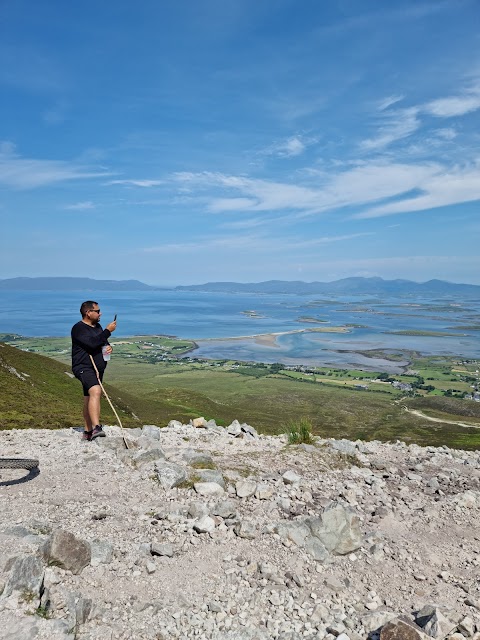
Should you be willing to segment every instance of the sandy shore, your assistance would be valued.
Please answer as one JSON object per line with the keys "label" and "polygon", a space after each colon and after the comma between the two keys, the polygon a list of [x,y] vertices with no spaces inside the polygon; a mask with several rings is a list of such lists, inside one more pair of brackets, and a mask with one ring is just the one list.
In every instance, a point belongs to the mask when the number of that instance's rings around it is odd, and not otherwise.
{"label": "sandy shore", "polygon": [[201,342],[220,342],[246,340],[252,340],[256,344],[273,348],[278,348],[277,339],[278,336],[300,333],[351,333],[350,329],[346,327],[308,327],[310,328],[305,328],[287,331],[261,334],[255,334],[231,337],[213,338],[205,338],[198,341]]}

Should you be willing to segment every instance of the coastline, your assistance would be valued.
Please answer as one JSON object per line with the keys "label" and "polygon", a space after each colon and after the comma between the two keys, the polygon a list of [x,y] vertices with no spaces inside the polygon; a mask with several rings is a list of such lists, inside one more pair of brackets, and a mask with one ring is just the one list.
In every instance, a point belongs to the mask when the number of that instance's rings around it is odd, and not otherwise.
{"label": "coastline", "polygon": [[279,348],[277,341],[277,336],[305,333],[351,333],[351,330],[347,327],[309,327],[307,328],[295,329],[286,331],[263,333],[229,337],[212,338],[190,339],[189,340],[201,342],[230,342],[244,340],[252,340],[259,345],[275,348]]}

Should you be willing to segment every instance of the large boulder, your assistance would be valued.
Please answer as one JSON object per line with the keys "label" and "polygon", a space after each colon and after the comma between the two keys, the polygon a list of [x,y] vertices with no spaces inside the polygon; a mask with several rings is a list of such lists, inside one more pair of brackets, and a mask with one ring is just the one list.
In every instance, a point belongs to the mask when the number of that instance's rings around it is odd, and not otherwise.
{"label": "large boulder", "polygon": [[182,458],[188,465],[203,466],[214,466],[214,462],[212,456],[207,452],[199,451],[192,449],[187,449],[182,452]]}
{"label": "large boulder", "polygon": [[319,539],[328,551],[337,555],[346,555],[356,550],[361,547],[363,539],[359,524],[360,522],[359,517],[353,509],[334,502],[329,504],[319,518],[308,518],[306,521],[311,531],[312,535]]}
{"label": "large boulder", "polygon": [[315,560],[324,562],[330,554],[343,555],[353,552],[362,545],[362,536],[359,526],[359,518],[355,511],[338,503],[329,503],[320,517],[311,517],[303,518],[293,521],[281,521],[275,525],[274,530],[283,541],[289,541],[306,550]]}
{"label": "large boulder", "polygon": [[57,528],[46,541],[40,550],[45,561],[49,564],[55,564],[75,574],[79,574],[91,561],[91,546],[86,542],[77,538],[71,533]]}
{"label": "large boulder", "polygon": [[101,564],[108,564],[113,561],[114,548],[112,544],[107,541],[94,539],[90,544],[91,550],[91,562],[92,566],[97,566]]}
{"label": "large boulder", "polygon": [[158,479],[161,485],[164,489],[168,489],[179,486],[181,484],[186,481],[188,476],[186,468],[183,467],[175,463],[161,460],[155,463],[155,470]]}
{"label": "large boulder", "polygon": [[21,556],[15,559],[12,566],[2,594],[3,597],[8,597],[15,591],[30,593],[39,599],[42,588],[44,577],[44,572],[45,568],[41,559],[36,556],[28,555],[26,556]]}
{"label": "large boulder", "polygon": [[237,496],[241,498],[246,498],[254,495],[257,488],[257,483],[254,481],[245,480],[241,480],[236,483],[235,488]]}
{"label": "large boulder", "polygon": [[307,539],[311,535],[309,527],[304,522],[300,521],[291,522],[289,521],[282,521],[276,525],[274,530],[280,537],[284,541],[288,540],[295,543],[298,547],[303,548]]}
{"label": "large boulder", "polygon": [[436,639],[441,640],[452,633],[457,626],[458,621],[451,618],[447,609],[433,604],[427,604],[416,614],[415,621],[423,630],[427,635]]}
{"label": "large boulder", "polygon": [[159,427],[155,425],[144,425],[142,428],[142,435],[152,439],[159,440],[160,440],[160,435],[161,431]]}
{"label": "large boulder", "polygon": [[140,465],[165,459],[165,454],[161,448],[155,445],[154,447],[147,449],[140,450],[132,455],[132,460],[135,464]]}
{"label": "large boulder", "polygon": [[203,417],[199,417],[192,420],[191,421],[192,426],[196,428],[207,428],[207,422],[205,418]]}
{"label": "large boulder", "polygon": [[195,482],[194,485],[194,489],[198,495],[205,497],[218,497],[224,495],[224,489],[216,482]]}
{"label": "large boulder", "polygon": [[417,625],[408,619],[402,616],[386,623],[382,628],[380,634],[380,640],[427,640],[427,637]]}
{"label": "large boulder", "polygon": [[205,483],[205,482],[212,483],[216,483],[225,490],[225,481],[223,476],[221,472],[215,469],[195,469],[194,474],[195,481]]}
{"label": "large boulder", "polygon": [[213,515],[219,516],[225,519],[232,518],[236,516],[236,503],[232,500],[228,499],[221,501],[217,502],[213,507],[211,511]]}

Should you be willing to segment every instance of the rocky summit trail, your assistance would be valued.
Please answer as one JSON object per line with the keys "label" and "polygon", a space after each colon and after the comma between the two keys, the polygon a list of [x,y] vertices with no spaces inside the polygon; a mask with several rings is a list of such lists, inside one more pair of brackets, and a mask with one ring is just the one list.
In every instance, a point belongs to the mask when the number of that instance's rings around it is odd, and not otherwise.
{"label": "rocky summit trail", "polygon": [[1,456],[40,459],[40,475],[24,477],[24,471],[2,470],[0,480],[0,637],[5,640],[150,640],[194,638],[243,640],[294,639],[358,640],[369,637],[383,640],[480,639],[480,453],[393,443],[316,439],[312,445],[287,445],[286,436],[259,436],[251,426],[234,422],[227,429],[199,418],[188,425],[173,421],[166,427],[147,426],[127,432],[130,448],[126,450],[118,427],[106,427],[107,436],[90,443],[82,441],[77,430],[14,430],[1,432]]}

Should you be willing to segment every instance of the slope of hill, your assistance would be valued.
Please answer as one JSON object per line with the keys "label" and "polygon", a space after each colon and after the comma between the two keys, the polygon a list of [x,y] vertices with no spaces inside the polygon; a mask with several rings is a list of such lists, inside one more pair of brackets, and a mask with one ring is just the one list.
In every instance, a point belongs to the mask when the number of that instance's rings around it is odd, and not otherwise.
{"label": "slope of hill", "polygon": [[[82,422],[81,417],[82,398],[80,383],[71,377],[69,370],[65,365],[44,356],[21,351],[4,343],[0,343],[0,387],[3,391],[0,395],[0,429],[23,428],[54,428],[80,426]],[[133,426],[135,420],[122,392],[120,399],[117,390],[107,387],[110,396],[126,425]],[[115,416],[105,401],[102,414],[106,421],[115,422]]]}
{"label": "slope of hill", "polygon": [[434,640],[479,640],[478,521],[480,514],[479,453],[436,448],[315,438],[312,445],[288,446],[286,437],[257,436],[253,428],[236,422],[224,430],[212,422],[200,428],[173,421],[163,430],[151,425],[127,434],[131,448],[125,449],[117,428],[106,427],[107,437],[86,444],[71,429],[8,431],[2,433],[4,455],[32,457],[40,459],[40,473],[27,479],[17,470],[2,470],[2,498],[0,502],[1,580],[0,636],[6,640],[108,640],[190,640],[326,640],[409,639]]}
{"label": "slope of hill", "polygon": [[0,280],[0,290],[8,290],[45,291],[50,290],[57,291],[143,291],[153,290],[157,289],[137,280],[97,280],[89,278],[63,277],[38,277],[34,278],[18,277],[19,278],[6,279]]}
{"label": "slope of hill", "polygon": [[395,280],[387,280],[377,277],[366,278],[362,277],[352,277],[330,282],[318,282],[284,281],[276,280],[254,283],[216,282],[211,282],[199,285],[179,286],[175,288],[179,290],[202,291],[240,293],[253,293],[274,294],[287,293],[308,295],[313,294],[337,294],[398,295],[445,295],[480,296],[480,285],[459,284],[438,280],[432,280],[422,283],[399,279]]}

